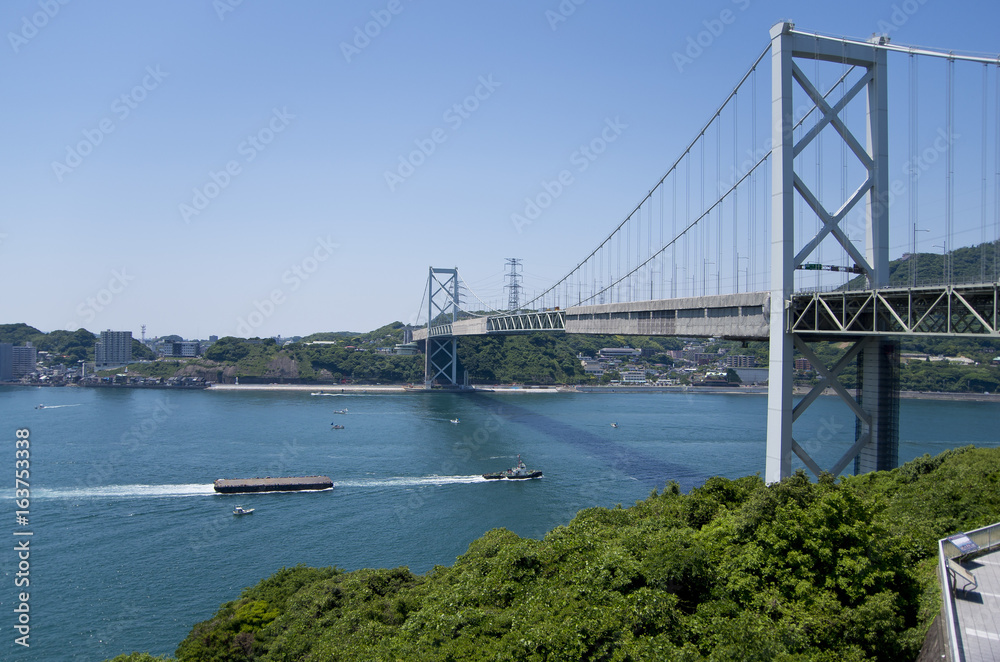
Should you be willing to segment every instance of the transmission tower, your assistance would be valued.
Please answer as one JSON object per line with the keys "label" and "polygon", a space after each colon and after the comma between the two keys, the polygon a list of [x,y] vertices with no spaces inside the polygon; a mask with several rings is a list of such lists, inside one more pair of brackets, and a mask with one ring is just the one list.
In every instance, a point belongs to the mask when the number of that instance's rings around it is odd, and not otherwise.
{"label": "transmission tower", "polygon": [[504,274],[509,283],[503,287],[508,290],[508,302],[507,309],[511,311],[515,311],[519,309],[519,294],[521,287],[520,282],[521,276],[518,272],[518,268],[521,264],[521,260],[517,258],[506,258],[506,267],[509,267],[509,271]]}

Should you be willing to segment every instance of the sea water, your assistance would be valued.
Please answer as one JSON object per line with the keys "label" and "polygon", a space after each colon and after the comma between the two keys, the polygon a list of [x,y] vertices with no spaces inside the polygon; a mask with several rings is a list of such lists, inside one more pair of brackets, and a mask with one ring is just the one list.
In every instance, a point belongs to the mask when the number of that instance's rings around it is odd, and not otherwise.
{"label": "sea water", "polygon": [[[686,491],[715,475],[733,478],[765,471],[766,396],[699,393],[614,393],[348,394],[317,398],[306,391],[201,391],[7,387],[0,389],[0,476],[6,475],[0,532],[9,542],[0,547],[0,658],[14,660],[102,660],[133,650],[170,655],[196,622],[210,618],[220,605],[282,567],[300,564],[345,568],[407,566],[417,574],[454,561],[473,540],[496,526],[538,539],[588,506],[630,505],[674,480]],[[900,462],[967,444],[996,446],[1000,406],[990,403],[904,400],[901,404]],[[834,398],[820,398],[796,424],[796,440],[824,469],[833,466],[854,440],[854,415]],[[214,478],[329,475],[336,487],[326,492],[220,495],[213,492]],[[30,503],[25,524],[15,520],[15,438],[17,429],[30,430]],[[485,481],[480,475],[514,466],[519,453],[529,468],[543,470],[544,478],[527,481]],[[28,593],[29,648],[16,644],[21,593]],[[15,546],[30,540],[27,575]],[[236,504],[255,509],[253,515],[233,516]]]}

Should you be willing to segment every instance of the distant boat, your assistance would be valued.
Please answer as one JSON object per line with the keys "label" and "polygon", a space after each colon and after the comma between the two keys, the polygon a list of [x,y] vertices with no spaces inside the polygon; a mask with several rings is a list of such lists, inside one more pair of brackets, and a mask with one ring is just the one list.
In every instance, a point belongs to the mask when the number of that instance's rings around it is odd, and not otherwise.
{"label": "distant boat", "polygon": [[610,427],[617,428],[619,427],[617,422],[615,422],[610,425],[612,426]]}
{"label": "distant boat", "polygon": [[337,414],[347,414],[348,412],[347,408],[342,410],[336,410],[332,413]]}
{"label": "distant boat", "polygon": [[44,409],[47,407],[43,404],[40,404],[36,406],[35,409]]}
{"label": "distant boat", "polygon": [[332,426],[331,430],[332,429],[337,430],[344,429],[344,427],[343,425],[331,424]]}
{"label": "distant boat", "polygon": [[248,515],[253,513],[255,509],[253,508],[246,509],[239,505],[234,508],[233,513],[235,515]]}
{"label": "distant boat", "polygon": [[521,458],[519,453],[517,465],[507,470],[491,473],[483,474],[483,478],[488,480],[501,479],[528,479],[539,478],[543,475],[541,471],[527,469]]}
{"label": "distant boat", "polygon": [[450,419],[450,422],[454,424],[456,424],[460,423],[460,419],[456,418],[454,419]]}

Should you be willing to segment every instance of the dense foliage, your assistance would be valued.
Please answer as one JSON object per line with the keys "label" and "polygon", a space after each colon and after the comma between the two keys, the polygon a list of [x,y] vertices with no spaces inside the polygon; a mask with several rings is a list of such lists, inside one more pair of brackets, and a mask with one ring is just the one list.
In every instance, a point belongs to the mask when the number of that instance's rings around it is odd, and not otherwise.
{"label": "dense foliage", "polygon": [[333,660],[741,660],[915,660],[940,600],[935,571],[936,540],[954,532],[986,525],[1000,519],[1000,450],[966,447],[934,457],[924,456],[895,470],[839,479],[826,475],[813,483],[801,473],[769,486],[756,475],[735,480],[715,478],[684,496],[673,483],[629,509],[587,509],[540,540],[524,539],[504,529],[489,531],[450,567],[438,566],[424,576],[413,575],[406,568],[352,571],[299,567],[282,570],[224,605],[212,619],[196,625],[175,653],[181,662]]}
{"label": "dense foliage", "polygon": [[[939,253],[919,253],[907,255],[900,259],[890,261],[889,286],[907,286],[913,281],[917,286],[927,284],[936,285],[944,282],[965,283],[991,282],[997,279],[999,265],[995,262],[998,252],[997,241],[966,247],[961,247],[949,252],[951,274],[949,279],[946,269],[945,256]],[[864,276],[851,280],[850,287],[854,289],[864,287]]]}
{"label": "dense foliage", "polygon": [[45,351],[51,354],[54,362],[72,365],[79,361],[94,361],[94,346],[98,336],[82,328],[75,331],[68,331],[58,330],[46,334],[35,328],[22,323],[0,325],[0,342],[7,342],[17,345],[23,345],[29,341],[40,351]]}

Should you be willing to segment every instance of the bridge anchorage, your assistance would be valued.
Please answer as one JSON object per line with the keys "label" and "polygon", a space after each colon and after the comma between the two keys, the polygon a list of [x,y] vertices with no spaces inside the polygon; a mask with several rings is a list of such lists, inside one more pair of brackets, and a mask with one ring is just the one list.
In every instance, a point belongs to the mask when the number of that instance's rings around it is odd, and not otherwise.
{"label": "bridge anchorage", "polygon": [[[947,60],[949,108],[954,105],[951,68],[958,59],[983,65],[982,143],[987,135],[986,67],[997,68],[997,100],[1000,108],[1000,64],[994,59],[896,46],[877,36],[867,42],[799,32],[788,22],[773,26],[768,46],[717,112],[658,183],[601,244],[555,285],[514,311],[461,312],[459,269],[430,269],[427,290],[429,327],[414,331],[414,340],[426,343],[425,384],[458,387],[457,338],[464,335],[502,335],[538,332],[727,338],[769,341],[765,480],[775,483],[791,473],[794,456],[817,475],[825,471],[793,435],[793,425],[820,396],[832,389],[855,417],[855,439],[826,471],[838,475],[852,463],[855,474],[893,468],[898,464],[899,424],[900,337],[911,336],[966,336],[1000,339],[1000,114],[996,119],[995,191],[996,225],[992,281],[984,269],[979,283],[957,285],[946,268],[941,284],[926,285],[917,283],[917,173],[910,175],[909,231],[912,256],[909,287],[889,287],[889,154],[888,52],[901,51],[911,58],[911,159],[914,150],[914,57],[923,56]],[[756,72],[770,55],[770,131],[761,150],[756,135],[756,109],[752,117],[752,168],[739,167],[737,141],[746,134],[736,111],[739,96],[756,98]],[[837,140],[841,162],[841,198],[823,190],[823,174],[809,174],[804,155],[813,155],[819,172],[824,138]],[[804,397],[793,393],[793,352],[807,358],[821,379]],[[953,155],[949,151],[943,247],[953,242]],[[806,276],[820,279],[821,273],[842,272],[845,282],[829,291],[796,289]],[[834,365],[825,365],[810,344],[833,340],[850,344]],[[732,142],[734,182],[722,184],[723,137]],[[982,156],[982,247],[986,252],[986,151]],[[821,82],[820,67],[841,66],[843,73],[832,86]],[[838,377],[856,363],[856,392],[851,394]],[[722,131],[722,117],[732,105],[733,128]],[[845,120],[863,102],[863,120]],[[724,270],[735,287],[723,294],[722,275]],[[705,190],[717,185],[719,199],[706,199]],[[706,186],[706,171],[715,168],[717,181]],[[952,135],[952,110],[948,111],[946,135]],[[856,188],[848,189],[848,159]],[[758,207],[769,223],[755,224]],[[653,240],[656,217],[659,221],[659,243]],[[831,250],[843,263],[831,265]],[[701,169],[701,202],[696,199]],[[714,125],[715,141],[706,149]]]}

